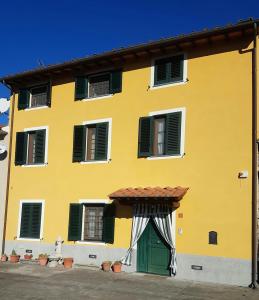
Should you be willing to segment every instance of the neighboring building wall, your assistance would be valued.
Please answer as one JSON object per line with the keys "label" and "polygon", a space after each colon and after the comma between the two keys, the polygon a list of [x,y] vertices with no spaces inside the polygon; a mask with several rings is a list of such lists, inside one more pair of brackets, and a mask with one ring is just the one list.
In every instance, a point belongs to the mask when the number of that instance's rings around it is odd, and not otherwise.
{"label": "neighboring building wall", "polygon": [[[251,279],[251,189],[252,183],[251,112],[251,51],[239,51],[251,46],[250,41],[239,43],[228,41],[228,45],[224,44],[213,44],[205,48],[197,48],[187,52],[187,73],[188,81],[184,84],[150,90],[151,60],[145,60],[128,64],[124,69],[122,92],[109,98],[92,101],[74,101],[74,83],[72,77],[53,82],[51,108],[18,111],[15,104],[13,144],[12,152],[15,152],[16,132],[32,127],[49,126],[48,155],[48,164],[43,167],[24,167],[14,166],[14,155],[12,156],[7,225],[7,236],[6,251],[9,254],[13,247],[21,254],[27,249],[33,249],[34,253],[54,251],[54,243],[58,235],[63,236],[65,254],[74,255],[77,263],[87,263],[100,264],[101,260],[120,259],[125,253],[130,243],[131,233],[132,209],[127,206],[118,206],[115,225],[115,241],[113,245],[80,244],[67,241],[67,234],[70,203],[77,203],[81,199],[107,199],[107,195],[122,187],[154,186],[181,186],[190,188],[175,213],[176,223],[175,230],[178,267],[178,278],[192,279],[225,283],[248,285]],[[186,111],[185,156],[178,158],[149,160],[137,158],[138,136],[138,123],[140,117],[146,116],[151,112],[185,107]],[[102,164],[84,164],[72,163],[73,126],[85,122],[83,121],[112,118],[112,135],[111,162]],[[17,241],[19,205],[21,199],[45,199],[45,215],[42,241]],[[208,245],[208,233],[213,230],[218,232],[218,245]],[[238,173],[243,170],[247,170],[249,175],[247,179],[238,179]],[[192,270],[191,265],[203,265],[203,271]],[[89,259],[89,254],[97,254],[97,260]],[[134,263],[131,270],[136,269]]]}
{"label": "neighboring building wall", "polygon": [[8,134],[3,137],[3,141],[0,135],[0,143],[6,147],[7,151],[7,152],[0,155],[0,251],[2,251],[3,232],[4,222],[5,213],[6,193],[7,176],[8,168],[8,153],[9,138],[10,134]]}

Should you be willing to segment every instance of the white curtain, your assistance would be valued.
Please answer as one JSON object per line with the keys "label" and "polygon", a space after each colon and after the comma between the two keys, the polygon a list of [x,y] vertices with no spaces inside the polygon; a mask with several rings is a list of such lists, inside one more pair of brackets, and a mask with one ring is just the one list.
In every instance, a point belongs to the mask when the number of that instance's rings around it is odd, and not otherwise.
{"label": "white curtain", "polygon": [[131,245],[126,254],[125,257],[122,258],[121,262],[126,265],[131,265],[132,257],[132,251],[138,240],[144,231],[149,221],[148,208],[147,204],[138,204],[133,207],[133,214],[131,243]]}
{"label": "white curtain", "polygon": [[173,243],[172,228],[171,208],[166,204],[158,204],[154,205],[150,204],[136,204],[133,208],[132,234],[131,239],[131,245],[126,254],[122,259],[121,262],[126,265],[131,265],[132,257],[132,251],[145,229],[151,217],[153,219],[155,224],[161,235],[169,246],[171,255],[170,259],[170,263],[169,267],[171,271],[171,276],[176,274],[176,255],[175,248]]}

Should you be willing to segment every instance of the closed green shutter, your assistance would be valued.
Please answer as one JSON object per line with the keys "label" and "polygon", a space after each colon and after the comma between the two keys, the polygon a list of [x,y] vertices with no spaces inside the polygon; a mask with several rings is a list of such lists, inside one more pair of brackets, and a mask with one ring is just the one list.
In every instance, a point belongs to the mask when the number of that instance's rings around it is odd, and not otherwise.
{"label": "closed green shutter", "polygon": [[36,137],[35,154],[35,163],[44,163],[45,161],[45,143],[46,135],[46,131],[45,129],[43,130],[37,130],[36,133]]}
{"label": "closed green shutter", "polygon": [[107,122],[105,123],[97,123],[96,126],[96,136],[95,155],[95,160],[106,160],[107,158],[108,140],[108,133],[109,123]]}
{"label": "closed green shutter", "polygon": [[179,55],[171,58],[170,71],[169,76],[169,80],[173,82],[183,81],[183,69],[184,57],[183,55]]}
{"label": "closed green shutter", "polygon": [[120,93],[122,90],[122,71],[120,70],[118,71],[114,71],[110,73],[110,92],[111,94]]}
{"label": "closed green shutter", "polygon": [[154,85],[157,85],[167,83],[168,65],[168,60],[163,59],[161,60],[156,61],[155,65],[154,80]]}
{"label": "closed green shutter", "polygon": [[168,155],[178,155],[180,154],[181,138],[181,125],[182,113],[180,112],[174,112],[176,113],[171,113],[166,115],[166,128],[165,149],[165,154]]}
{"label": "closed green shutter", "polygon": [[141,117],[139,120],[139,127],[138,146],[138,157],[148,157],[152,155],[153,151],[152,152],[153,142],[153,117]]}
{"label": "closed green shutter", "polygon": [[81,240],[82,228],[82,219],[83,205],[81,204],[70,204],[69,220],[68,237],[68,241],[76,241]]}
{"label": "closed green shutter", "polygon": [[115,204],[104,205],[103,222],[103,241],[106,243],[114,243],[114,233],[115,221],[115,217],[116,209]]}
{"label": "closed green shutter", "polygon": [[29,105],[30,93],[28,89],[22,89],[19,91],[18,102],[18,110],[21,110],[29,107]]}
{"label": "closed green shutter", "polygon": [[47,86],[47,106],[51,107],[51,103],[52,91],[52,82],[50,82]]}
{"label": "closed green shutter", "polygon": [[15,165],[22,165],[26,164],[27,152],[27,141],[28,137],[27,133],[23,132],[17,132],[16,135],[16,143],[15,160]]}
{"label": "closed green shutter", "polygon": [[81,125],[78,125],[74,126],[73,148],[73,162],[80,162],[85,160],[85,155],[86,137],[86,126]]}
{"label": "closed green shutter", "polygon": [[80,100],[84,99],[88,97],[88,82],[87,77],[79,76],[81,77],[76,77],[75,82],[75,100]]}
{"label": "closed green shutter", "polygon": [[21,220],[20,231],[20,237],[23,238],[32,238],[39,239],[40,237],[41,222],[42,208],[42,204],[40,203],[23,203],[22,206]]}

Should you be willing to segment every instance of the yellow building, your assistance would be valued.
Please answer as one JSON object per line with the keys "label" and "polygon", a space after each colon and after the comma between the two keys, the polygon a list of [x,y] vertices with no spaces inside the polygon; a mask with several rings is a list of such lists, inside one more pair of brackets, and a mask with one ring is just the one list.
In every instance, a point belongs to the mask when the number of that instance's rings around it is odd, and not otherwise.
{"label": "yellow building", "polygon": [[254,217],[252,213],[255,208],[255,170],[253,150],[256,146],[254,137],[256,122],[253,109],[256,98],[255,87],[255,28],[258,22],[246,21],[235,25],[168,39],[110,52],[1,78],[1,82],[11,87],[12,95],[10,168],[4,251],[9,255],[14,248],[20,256],[30,249],[35,257],[40,253],[54,254],[54,245],[59,235],[64,241],[62,248],[63,256],[73,257],[75,263],[100,266],[104,260],[123,260],[123,270],[175,276],[179,278],[216,282],[247,285],[253,281],[255,261]]}

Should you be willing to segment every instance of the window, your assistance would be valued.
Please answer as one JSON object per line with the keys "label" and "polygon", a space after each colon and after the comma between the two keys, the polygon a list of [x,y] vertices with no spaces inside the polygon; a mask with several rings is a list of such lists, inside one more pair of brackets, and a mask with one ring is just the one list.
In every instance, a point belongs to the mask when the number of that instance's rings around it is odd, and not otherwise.
{"label": "window", "polygon": [[19,110],[29,108],[33,108],[50,106],[51,99],[50,98],[50,86],[49,84],[47,85],[43,85],[29,88],[20,90],[18,100],[18,108]]}
{"label": "window", "polygon": [[96,203],[92,204],[83,204],[70,204],[69,222],[68,237],[68,241],[94,241],[99,242],[114,243],[114,234],[115,212],[115,204],[100,204]]}
{"label": "window", "polygon": [[155,60],[154,65],[154,72],[153,85],[156,86],[168,84],[172,83],[183,82],[184,80],[184,55],[182,54],[183,55],[178,55],[166,58]]}
{"label": "window", "polygon": [[42,217],[43,205],[43,201],[31,202],[25,202],[21,201],[20,208],[20,217],[18,231],[18,238],[29,239],[40,239],[41,237]]}
{"label": "window", "polygon": [[122,88],[122,71],[113,71],[110,72],[85,76],[80,76],[76,77],[75,82],[75,100],[78,100],[94,98],[105,96],[121,92]]}
{"label": "window", "polygon": [[176,111],[154,115],[148,117],[144,117],[140,118],[139,125],[139,138],[138,157],[148,157],[152,156],[156,157],[163,156],[179,156],[183,155],[183,117],[184,109]]}
{"label": "window", "polygon": [[46,129],[39,129],[37,130],[29,130],[25,132],[17,132],[16,137],[16,141],[15,164],[17,165],[33,165],[42,164],[46,163],[46,153],[45,149],[46,139]]}
{"label": "window", "polygon": [[108,161],[110,158],[110,138],[111,133],[110,132],[111,120],[106,120],[109,122],[102,122],[105,120],[101,120],[96,123],[89,122],[91,123],[84,125],[80,125],[74,126],[73,156],[73,162],[85,162],[104,161]]}

